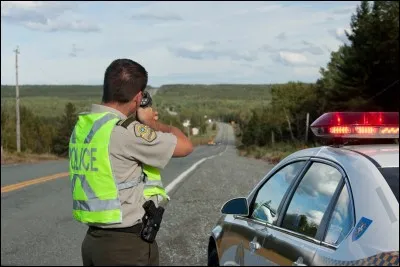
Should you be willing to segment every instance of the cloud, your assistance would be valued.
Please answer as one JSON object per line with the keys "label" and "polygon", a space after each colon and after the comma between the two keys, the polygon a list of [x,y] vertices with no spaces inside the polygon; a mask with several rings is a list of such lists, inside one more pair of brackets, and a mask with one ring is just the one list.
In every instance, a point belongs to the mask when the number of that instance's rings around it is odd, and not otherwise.
{"label": "cloud", "polygon": [[[330,58],[329,51],[336,51],[342,42],[337,40],[344,35],[338,29],[345,29],[349,27],[350,17],[338,9],[356,6],[359,2],[350,3],[338,2],[327,3],[281,2],[233,2],[229,4],[225,2],[167,2],[163,1],[155,2],[88,2],[48,2],[44,1],[10,2],[1,2],[2,34],[7,37],[2,39],[2,83],[12,83],[15,79],[13,69],[9,67],[14,63],[13,49],[17,43],[24,52],[21,68],[23,75],[22,83],[44,83],[46,79],[50,82],[81,83],[100,83],[104,70],[111,61],[118,57],[131,58],[142,63],[148,69],[150,82],[156,86],[171,82],[170,77],[175,74],[182,74],[173,78],[174,83],[186,82],[233,82],[232,80],[242,83],[278,83],[296,80],[307,82],[313,82],[319,77],[318,68],[326,65]],[[64,72],[74,71],[74,75],[64,76],[54,71],[61,68]],[[57,32],[57,37],[42,41],[52,32]],[[36,71],[37,62],[41,62],[42,74]],[[78,32],[87,32],[88,34],[75,34]],[[97,32],[101,30],[101,34],[89,34]],[[335,20],[326,21],[330,17]],[[85,48],[84,53],[79,50]]]}
{"label": "cloud", "polygon": [[335,209],[334,215],[338,222],[339,223],[343,222],[343,218],[346,218],[349,213],[350,206],[349,208],[350,201],[350,197],[348,193],[348,191],[346,187],[345,186],[340,195],[337,203]]}
{"label": "cloud", "polygon": [[1,1],[1,9],[2,14],[7,13],[8,14],[14,12],[16,13],[21,12],[35,12],[39,13],[44,11],[45,12],[52,11],[50,12],[61,13],[68,9],[76,7],[76,3],[71,2],[51,1]]}
{"label": "cloud", "polygon": [[333,10],[332,12],[333,14],[337,14],[341,15],[343,14],[348,15],[352,14],[355,10],[355,7],[353,6],[347,6],[345,7],[341,7]]}
{"label": "cloud", "polygon": [[282,8],[282,5],[277,4],[275,5],[266,5],[258,8],[258,11],[264,13],[269,12]]}
{"label": "cloud", "polygon": [[[341,224],[343,221],[343,217],[342,219],[341,213],[340,213],[336,211],[333,213],[333,215],[334,217],[337,223],[337,224]],[[342,214],[345,216],[348,214]]]}
{"label": "cloud", "polygon": [[100,30],[98,26],[92,24],[80,19],[62,19],[63,14],[76,8],[76,3],[72,2],[28,1],[1,1],[1,19],[7,22],[20,25],[31,30],[50,32],[64,31],[81,32],[95,32]]}
{"label": "cloud", "polygon": [[213,47],[219,44],[219,42],[215,41],[210,41],[208,42],[204,45],[209,46],[213,46]]}
{"label": "cloud", "polygon": [[186,58],[198,60],[207,59],[211,59],[215,60],[223,58],[227,58],[233,60],[238,61],[242,60],[247,61],[255,61],[257,58],[257,53],[252,51],[245,51],[239,52],[234,50],[226,49],[222,49],[217,47],[218,43],[214,41],[212,41],[205,44],[199,45],[190,45],[178,47],[170,47],[168,48],[171,53],[176,56]]}
{"label": "cloud", "polygon": [[83,49],[79,48],[76,47],[76,44],[73,44],[72,47],[71,52],[69,54],[70,57],[76,57],[78,56],[78,52],[80,52],[84,51]]}
{"label": "cloud", "polygon": [[333,168],[328,165],[320,164],[319,163],[312,166],[308,171],[300,184],[298,188],[300,194],[305,194],[312,197],[312,198],[316,198],[320,196],[320,195],[325,196],[332,196],[337,187],[338,184],[341,178],[340,172]]}
{"label": "cloud", "polygon": [[335,18],[331,17],[327,17],[326,20],[326,22],[331,22],[335,21]]}
{"label": "cloud", "polygon": [[[284,48],[285,47],[278,48],[274,48],[270,45],[266,44],[261,46],[257,49],[258,52],[275,53],[279,53],[280,51],[284,51],[294,53],[296,54],[309,53],[313,55],[323,55],[327,52],[320,47],[316,45],[309,42],[303,40],[300,45],[293,45],[292,47],[288,47]],[[286,37],[284,34],[280,34],[275,38],[282,38],[286,39]],[[297,48],[292,48],[295,47]]]}
{"label": "cloud", "polygon": [[317,75],[318,75],[319,71],[319,67],[295,67],[294,70],[293,70],[296,75],[306,77],[313,77]]}
{"label": "cloud", "polygon": [[314,55],[323,55],[324,53],[324,51],[318,46],[313,44],[306,41],[301,42],[307,47],[303,49],[299,49],[305,52],[307,52]]}
{"label": "cloud", "polygon": [[308,66],[313,65],[316,63],[310,61],[304,54],[300,53],[293,52],[287,51],[280,51],[270,56],[275,61],[283,64],[289,66]]}
{"label": "cloud", "polygon": [[15,22],[15,23],[20,22],[24,23],[27,22],[45,23],[47,19],[50,19],[58,17],[66,11],[71,9],[75,6],[71,3],[55,2],[33,1],[1,1],[1,18],[6,21]]}
{"label": "cloud", "polygon": [[282,48],[278,50],[279,49],[271,49],[268,51],[272,51],[279,52],[279,50],[282,50],[293,53],[294,54],[299,54],[308,53],[314,55],[321,55],[325,54],[325,51],[320,47],[314,44],[310,43],[306,41],[302,41],[301,44],[302,45],[295,45],[291,47],[298,47],[296,48]]}
{"label": "cloud", "polygon": [[184,20],[179,15],[173,14],[157,14],[143,13],[141,14],[136,14],[131,17],[134,20],[157,21],[179,21]]}
{"label": "cloud", "polygon": [[258,72],[266,74],[271,74],[272,72],[268,67],[270,66],[263,66],[252,64],[245,63],[241,63],[240,66],[247,68],[256,72]]}
{"label": "cloud", "polygon": [[329,47],[325,44],[324,43],[323,47],[327,53],[328,52],[330,55],[331,53],[333,50],[333,49]]}
{"label": "cloud", "polygon": [[278,51],[278,50],[273,48],[272,46],[268,44],[265,44],[261,46],[256,50],[261,53],[264,52],[268,52],[266,53],[270,52],[270,53]]}
{"label": "cloud", "polygon": [[287,39],[287,37],[285,33],[283,32],[281,33],[277,36],[276,37],[278,40],[283,41]]}
{"label": "cloud", "polygon": [[45,23],[29,22],[25,23],[25,27],[29,28],[29,29],[47,32],[59,32],[63,31],[76,32],[83,32],[87,33],[92,32],[99,32],[100,28],[97,26],[92,24],[88,24],[87,22],[81,20],[77,20],[68,22],[55,20],[47,19]]}
{"label": "cloud", "polygon": [[319,225],[322,220],[322,218],[324,214],[323,212],[315,210],[310,210],[312,211],[308,211],[306,214],[311,221],[316,224]]}
{"label": "cloud", "polygon": [[346,31],[349,34],[351,34],[351,29],[345,28],[337,28],[334,30],[329,30],[329,33],[333,36],[339,41],[343,43],[349,44],[349,41],[346,35]]}

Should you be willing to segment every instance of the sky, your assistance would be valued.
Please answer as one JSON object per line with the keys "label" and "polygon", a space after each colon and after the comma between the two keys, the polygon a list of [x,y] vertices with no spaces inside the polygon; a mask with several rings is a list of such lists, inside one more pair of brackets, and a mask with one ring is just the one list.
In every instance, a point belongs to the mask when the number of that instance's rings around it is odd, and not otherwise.
{"label": "sky", "polygon": [[[314,163],[307,171],[295,192],[287,211],[288,214],[305,214],[309,220],[319,225],[331,199],[342,177],[339,171],[328,165],[321,163]],[[304,162],[299,162],[290,164],[273,175],[260,190],[257,196],[257,202],[262,203],[271,201],[270,206],[277,211],[278,207],[290,185],[298,173],[304,166]],[[338,201],[345,203],[340,203],[340,207],[335,215],[335,224],[341,224],[343,219],[340,215],[347,215],[346,210],[342,210],[346,207],[346,197],[344,196]]]}
{"label": "sky", "polygon": [[112,61],[118,58],[129,58],[143,65],[149,73],[149,85],[158,87],[164,84],[209,84],[222,83],[255,84],[284,83],[290,81],[315,82],[320,76],[319,69],[329,62],[331,52],[337,50],[342,43],[348,42],[344,32],[349,30],[350,17],[355,11],[359,1],[327,1],[315,2],[311,1],[221,2],[216,1],[198,2],[137,1],[133,2],[85,2],[1,1],[1,84],[15,84],[15,48],[19,46],[20,53],[18,57],[19,73],[19,84],[102,84],[105,70]]}

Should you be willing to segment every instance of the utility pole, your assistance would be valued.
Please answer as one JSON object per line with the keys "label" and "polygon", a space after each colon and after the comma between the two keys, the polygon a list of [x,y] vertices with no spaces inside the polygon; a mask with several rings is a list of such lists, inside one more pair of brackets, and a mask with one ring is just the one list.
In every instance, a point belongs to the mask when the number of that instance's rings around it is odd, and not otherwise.
{"label": "utility pole", "polygon": [[[2,126],[1,128],[1,164],[5,163],[4,162],[3,149],[3,139],[2,130]],[[4,108],[5,110],[5,105],[2,104],[4,103],[2,100],[1,106],[2,110]],[[3,124],[3,121],[0,123]]]}
{"label": "utility pole", "polygon": [[306,127],[305,140],[306,145],[308,141],[309,122],[309,113],[307,113],[306,118]]}
{"label": "utility pole", "polygon": [[18,74],[18,61],[19,47],[17,46],[18,47],[14,50],[15,54],[15,58],[16,76],[16,138],[17,148],[17,152],[21,152],[20,135],[20,114],[19,103],[20,99],[19,98],[19,93]]}

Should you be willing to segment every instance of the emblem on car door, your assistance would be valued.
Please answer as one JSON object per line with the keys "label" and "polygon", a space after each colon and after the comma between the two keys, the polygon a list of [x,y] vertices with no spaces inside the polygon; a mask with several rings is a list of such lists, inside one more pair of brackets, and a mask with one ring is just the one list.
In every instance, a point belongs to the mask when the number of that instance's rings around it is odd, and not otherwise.
{"label": "emblem on car door", "polygon": [[261,246],[257,241],[257,237],[254,237],[252,241],[249,244],[249,248],[251,253],[254,254],[256,251],[257,250],[261,248]]}

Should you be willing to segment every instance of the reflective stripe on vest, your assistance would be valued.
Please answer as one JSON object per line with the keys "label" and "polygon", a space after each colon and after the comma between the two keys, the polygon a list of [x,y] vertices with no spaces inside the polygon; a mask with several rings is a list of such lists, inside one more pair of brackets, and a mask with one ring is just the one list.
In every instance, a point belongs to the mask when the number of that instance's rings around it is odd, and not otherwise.
{"label": "reflective stripe on vest", "polygon": [[[148,198],[156,195],[160,195],[167,199],[169,199],[164,188],[161,180],[161,176],[160,172],[157,168],[144,164],[143,163],[142,169],[143,167],[143,172],[145,176],[145,185],[143,194],[145,198]],[[135,121],[135,117],[128,117],[128,118],[117,123],[119,125],[127,129],[129,125]]]}
{"label": "reflective stripe on vest", "polygon": [[112,172],[108,149],[111,133],[118,120],[117,116],[108,112],[103,113],[95,113],[80,115],[77,123],[70,138],[69,150],[70,162],[70,173],[71,187],[73,199],[73,217],[78,221],[85,223],[102,223],[106,224],[119,223],[122,221],[122,214],[118,191],[133,187],[142,181],[144,177],[142,176],[137,180],[117,184]]}
{"label": "reflective stripe on vest", "polygon": [[[82,189],[86,194],[89,200],[81,201],[83,200],[73,200],[73,210],[95,211],[99,211],[119,209],[120,207],[120,200],[118,199],[106,200],[102,200],[98,199],[92,189],[88,184],[85,178],[85,175],[74,174],[74,175],[71,181],[72,185],[72,194],[74,190],[76,183],[76,179],[79,178],[81,182]],[[122,190],[134,187],[144,180],[144,175],[142,174],[138,180],[120,183],[117,186],[118,190]]]}
{"label": "reflective stripe on vest", "polygon": [[169,199],[161,180],[161,175],[159,169],[156,168],[148,165],[143,164],[143,171],[146,176],[145,181],[145,185],[143,195],[147,198],[152,197],[150,196],[160,195],[167,199]]}

